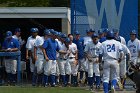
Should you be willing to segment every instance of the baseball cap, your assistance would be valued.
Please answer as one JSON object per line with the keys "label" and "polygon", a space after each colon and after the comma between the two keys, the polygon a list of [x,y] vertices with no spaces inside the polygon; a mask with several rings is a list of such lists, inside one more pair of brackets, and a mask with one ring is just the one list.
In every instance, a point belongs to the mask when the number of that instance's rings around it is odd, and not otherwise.
{"label": "baseball cap", "polygon": [[86,33],[91,32],[88,30],[86,30]]}
{"label": "baseball cap", "polygon": [[99,35],[103,34],[103,32],[104,34],[103,29],[99,29],[98,32]]}
{"label": "baseball cap", "polygon": [[6,38],[8,38],[12,37],[12,32],[11,31],[7,31],[6,34]]}
{"label": "baseball cap", "polygon": [[95,32],[95,30],[93,29],[89,29],[90,32]]}
{"label": "baseball cap", "polygon": [[95,33],[93,34],[92,34],[91,38],[94,38],[99,36]]}
{"label": "baseball cap", "polygon": [[16,28],[15,31],[16,32],[21,32],[21,29],[20,28]]}
{"label": "baseball cap", "polygon": [[61,34],[61,38],[66,38],[68,36],[65,34]]}
{"label": "baseball cap", "polygon": [[76,35],[80,35],[79,31],[75,31],[74,34]]}
{"label": "baseball cap", "polygon": [[118,33],[119,31],[119,29],[113,29],[114,34],[115,33]]}
{"label": "baseball cap", "polygon": [[31,28],[30,32],[31,31],[33,33],[40,31],[37,29],[39,28]]}
{"label": "baseball cap", "polygon": [[47,35],[51,35],[51,33],[49,29],[45,29],[47,30],[44,30],[44,34]]}

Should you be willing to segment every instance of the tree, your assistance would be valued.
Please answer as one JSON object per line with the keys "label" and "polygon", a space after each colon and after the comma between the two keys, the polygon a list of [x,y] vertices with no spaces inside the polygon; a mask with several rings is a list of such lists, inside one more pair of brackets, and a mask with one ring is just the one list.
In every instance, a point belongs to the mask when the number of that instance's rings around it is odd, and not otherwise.
{"label": "tree", "polygon": [[70,6],[70,2],[69,4],[70,0],[0,0],[0,4],[1,6],[10,7],[49,7],[47,6],[52,7],[66,7]]}

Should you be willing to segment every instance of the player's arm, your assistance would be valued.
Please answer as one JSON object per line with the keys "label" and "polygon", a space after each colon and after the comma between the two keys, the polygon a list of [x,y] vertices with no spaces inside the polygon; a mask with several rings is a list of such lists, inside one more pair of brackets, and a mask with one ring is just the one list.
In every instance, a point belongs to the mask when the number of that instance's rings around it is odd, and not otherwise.
{"label": "player's arm", "polygon": [[44,48],[42,48],[43,53],[46,61],[49,61],[49,59]]}
{"label": "player's arm", "polygon": [[49,61],[49,59],[46,53],[46,50],[45,50],[48,46],[48,40],[45,40],[42,46],[42,48],[41,48],[44,55],[46,61]]}
{"label": "player's arm", "polygon": [[103,45],[101,45],[99,49],[99,63],[102,63],[103,59],[102,61],[103,58],[103,54],[104,52],[103,48],[104,50]]}
{"label": "player's arm", "polygon": [[122,49],[118,51],[120,52],[120,53],[118,61],[120,63],[124,57],[124,54]]}

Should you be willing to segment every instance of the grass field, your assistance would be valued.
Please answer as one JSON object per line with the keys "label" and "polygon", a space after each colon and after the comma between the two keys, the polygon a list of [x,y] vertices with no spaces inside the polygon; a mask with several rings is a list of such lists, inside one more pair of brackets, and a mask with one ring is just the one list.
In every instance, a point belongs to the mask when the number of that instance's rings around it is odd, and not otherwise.
{"label": "grass field", "polygon": [[[97,91],[98,90],[90,91],[86,88],[74,87],[64,87],[66,88],[62,87],[54,87],[56,88],[52,87],[47,88],[41,87],[37,87],[25,86],[27,87],[16,86],[10,87],[12,86],[1,86],[0,89],[0,93],[103,93],[103,90]],[[130,91],[123,90],[125,91],[117,91],[114,93],[135,93],[135,91],[133,90],[128,90]]]}
{"label": "grass field", "polygon": [[91,93],[91,92],[82,88],[72,88],[74,87],[70,88],[68,87],[64,88],[62,87],[58,87],[52,88],[54,87],[50,88],[52,87],[48,88],[40,88],[34,87],[36,88],[30,87],[0,87],[0,93]]}

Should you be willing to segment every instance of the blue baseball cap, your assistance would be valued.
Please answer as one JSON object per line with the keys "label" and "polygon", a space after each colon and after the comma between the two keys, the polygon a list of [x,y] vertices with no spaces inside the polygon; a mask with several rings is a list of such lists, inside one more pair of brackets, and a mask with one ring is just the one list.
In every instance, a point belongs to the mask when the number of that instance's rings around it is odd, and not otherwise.
{"label": "blue baseball cap", "polygon": [[58,31],[58,35],[60,38],[62,33],[60,31],[59,33]]}
{"label": "blue baseball cap", "polygon": [[61,38],[66,38],[68,36],[65,34],[61,34]]}
{"label": "blue baseball cap", "polygon": [[99,29],[98,32],[99,35],[103,34],[103,32],[104,34],[103,29]]}
{"label": "blue baseball cap", "polygon": [[70,38],[66,38],[65,41],[66,43],[70,43],[71,39],[70,41]]}
{"label": "blue baseball cap", "polygon": [[11,38],[12,36],[12,32],[11,31],[7,31],[6,34],[6,38]]}
{"label": "blue baseball cap", "polygon": [[103,28],[103,32],[106,33],[110,30],[107,28]]}
{"label": "blue baseball cap", "polygon": [[39,28],[31,28],[30,32],[31,31],[33,33],[40,31],[37,29]]}
{"label": "blue baseball cap", "polygon": [[92,34],[91,38],[94,38],[99,36],[95,33],[93,34]]}
{"label": "blue baseball cap", "polygon": [[118,33],[119,31],[119,29],[113,29],[114,34],[115,33]]}
{"label": "blue baseball cap", "polygon": [[53,31],[52,34],[57,36],[58,34],[58,32],[57,31]]}
{"label": "blue baseball cap", "polygon": [[75,31],[74,34],[76,35],[80,35],[79,31]]}
{"label": "blue baseball cap", "polygon": [[45,29],[47,30],[44,30],[44,34],[47,35],[51,35],[51,33],[49,29]]}
{"label": "blue baseball cap", "polygon": [[49,29],[49,30],[51,33],[52,35],[54,33],[54,29]]}
{"label": "blue baseball cap", "polygon": [[114,38],[114,32],[111,30],[107,32],[107,36],[106,37],[110,38]]}
{"label": "blue baseball cap", "polygon": [[21,32],[21,29],[20,28],[16,28],[15,31],[16,32]]}
{"label": "blue baseball cap", "polygon": [[135,35],[137,34],[136,31],[137,30],[132,30],[130,33],[130,34]]}
{"label": "blue baseball cap", "polygon": [[95,29],[89,29],[90,32],[95,32]]}
{"label": "blue baseball cap", "polygon": [[88,30],[86,30],[86,33],[91,32]]}

